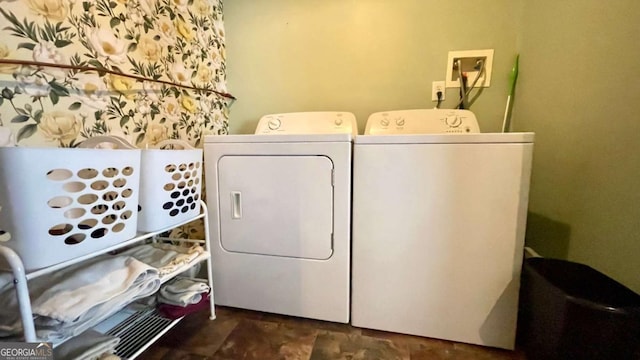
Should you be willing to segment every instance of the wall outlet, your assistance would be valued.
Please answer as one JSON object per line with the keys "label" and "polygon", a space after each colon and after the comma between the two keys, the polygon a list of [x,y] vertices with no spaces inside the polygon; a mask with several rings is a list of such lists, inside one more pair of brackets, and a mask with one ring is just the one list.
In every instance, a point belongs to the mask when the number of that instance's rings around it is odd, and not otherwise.
{"label": "wall outlet", "polygon": [[[475,80],[479,73],[480,77],[476,83],[475,87],[489,87],[491,78],[494,49],[487,49],[484,50],[449,51],[448,56],[446,75],[446,88],[460,88],[458,65],[462,66],[460,71],[467,74],[467,83],[469,87]],[[484,61],[484,68],[481,74],[480,73],[480,62]]]}
{"label": "wall outlet", "polygon": [[433,81],[432,84],[432,93],[431,100],[434,101],[438,101],[437,92],[441,92],[442,93],[441,100],[445,100],[445,94],[446,90],[445,81]]}

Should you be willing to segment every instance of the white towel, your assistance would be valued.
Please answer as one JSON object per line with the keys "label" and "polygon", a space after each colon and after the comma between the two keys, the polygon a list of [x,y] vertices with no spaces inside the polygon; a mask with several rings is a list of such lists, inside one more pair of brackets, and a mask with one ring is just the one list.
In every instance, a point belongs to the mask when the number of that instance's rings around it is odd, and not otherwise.
{"label": "white towel", "polygon": [[[125,256],[111,256],[103,260],[75,270],[72,276],[53,284],[32,302],[33,313],[52,318],[64,322],[73,322],[92,308],[135,288],[145,287],[159,277],[157,270],[131,257]],[[140,289],[135,289],[136,294]]]}
{"label": "white towel", "polygon": [[154,243],[142,245],[126,250],[121,254],[131,256],[155,268],[159,271],[159,275],[162,276],[176,272],[183,268],[189,267],[190,263],[204,252],[204,248],[198,245],[193,246],[188,248],[169,244]]}
{"label": "white towel", "polygon": [[[104,255],[89,260],[31,280],[28,284],[38,339],[48,341],[61,341],[80,334],[131,302],[154,293],[159,289],[160,281],[157,270],[131,257]],[[14,335],[22,330],[15,291],[8,281],[11,277],[1,276],[0,281],[4,286],[0,287],[0,336]]]}
{"label": "white towel", "polygon": [[185,307],[188,305],[199,303],[203,296],[210,292],[210,288],[204,280],[200,279],[176,278],[161,287],[158,296],[158,301],[161,303]]}
{"label": "white towel", "polygon": [[121,339],[116,337],[102,334],[93,330],[88,330],[73,338],[54,348],[54,358],[64,360],[94,360],[102,358],[103,354],[112,354]]}
{"label": "white towel", "polygon": [[160,281],[156,271],[145,264],[140,265],[140,262],[132,258],[125,256],[131,269],[145,269],[141,274],[146,274],[140,277],[122,292],[117,294],[103,302],[96,302],[96,305],[89,308],[78,316],[70,321],[59,316],[54,317],[41,314],[35,318],[35,322],[37,330],[37,336],[41,339],[54,342],[58,341],[62,341],[71,337],[76,336],[117,312],[129,303],[157,292],[160,285]]}
{"label": "white towel", "polygon": [[[5,337],[18,334],[22,331],[22,327],[17,298],[17,294],[13,285],[13,273],[0,273],[0,336]],[[37,298],[53,284],[62,281],[78,268],[100,261],[109,255],[103,255],[91,259],[81,263],[75,264],[61,270],[29,280],[28,284],[29,296],[32,301]]]}
{"label": "white towel", "polygon": [[48,341],[55,342],[63,341],[71,337],[76,336],[94,326],[112,315],[130,303],[140,298],[148,296],[158,291],[160,283],[159,279],[156,279],[140,286],[129,289],[128,291],[90,309],[72,322],[63,322],[52,318],[40,316],[35,318],[36,330],[38,338]]}
{"label": "white towel", "polygon": [[[62,340],[79,334],[109,316],[115,311],[131,302],[154,293],[159,289],[160,281],[159,276],[172,273],[189,266],[192,261],[205,251],[200,245],[188,248],[165,244],[142,245],[129,250],[118,256],[102,255],[29,281],[29,289],[38,337],[50,341]],[[19,334],[22,328],[12,274],[3,272],[0,276],[0,336],[9,336]],[[125,255],[131,253],[132,258]]]}

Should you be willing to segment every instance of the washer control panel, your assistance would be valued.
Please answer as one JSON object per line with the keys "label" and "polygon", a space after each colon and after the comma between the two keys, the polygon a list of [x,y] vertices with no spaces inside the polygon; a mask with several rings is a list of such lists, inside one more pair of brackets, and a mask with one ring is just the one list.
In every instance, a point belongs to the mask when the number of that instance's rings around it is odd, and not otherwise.
{"label": "washer control panel", "polygon": [[349,133],[354,136],[357,135],[357,122],[354,114],[347,112],[300,112],[296,113],[286,113],[265,115],[260,119],[256,128],[255,134],[275,135],[288,134],[320,134],[343,133]]}
{"label": "washer control panel", "polygon": [[371,114],[367,121],[364,134],[367,135],[420,134],[464,133],[480,133],[479,125],[475,116],[470,110],[446,109],[416,109],[414,110],[402,110],[379,112]]}

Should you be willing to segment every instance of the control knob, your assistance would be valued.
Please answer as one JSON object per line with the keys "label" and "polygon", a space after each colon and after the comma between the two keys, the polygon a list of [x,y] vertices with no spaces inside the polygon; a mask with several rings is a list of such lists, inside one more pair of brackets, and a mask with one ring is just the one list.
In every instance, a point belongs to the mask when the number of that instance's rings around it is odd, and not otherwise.
{"label": "control knob", "polygon": [[280,119],[276,119],[278,118],[274,119],[270,119],[268,122],[268,125],[269,129],[273,130],[277,130],[281,125],[281,123]]}
{"label": "control knob", "polygon": [[453,127],[457,127],[461,125],[462,124],[462,120],[457,116],[455,115],[451,115],[446,117],[445,122],[448,126]]}
{"label": "control knob", "polygon": [[389,124],[389,120],[387,118],[383,118],[382,120],[381,118],[380,124],[383,126],[388,126]]}
{"label": "control knob", "polygon": [[405,119],[403,118],[397,118],[396,121],[397,126],[404,126],[405,122]]}

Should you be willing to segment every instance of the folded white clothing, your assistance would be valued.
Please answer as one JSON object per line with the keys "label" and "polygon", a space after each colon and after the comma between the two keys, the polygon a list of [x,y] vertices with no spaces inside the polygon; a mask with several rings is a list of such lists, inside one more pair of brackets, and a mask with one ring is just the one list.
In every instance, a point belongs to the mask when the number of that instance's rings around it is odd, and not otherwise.
{"label": "folded white clothing", "polygon": [[156,269],[132,257],[126,256],[111,256],[100,261],[78,269],[69,277],[53,285],[32,301],[32,309],[35,314],[52,318],[64,322],[73,322],[90,309],[132,289],[141,286],[145,287],[159,277]]}
{"label": "folded white clothing", "polygon": [[[77,335],[94,325],[127,304],[139,298],[153,294],[159,289],[160,281],[157,270],[131,257],[104,255],[34,279],[29,281],[29,290],[37,333],[39,339],[54,341]],[[9,336],[19,333],[22,328],[14,286],[5,286],[0,288],[0,336]],[[6,284],[7,279],[1,277],[0,282]]]}
{"label": "folded white clothing", "polygon": [[158,243],[151,243],[138,246],[127,250],[120,254],[131,256],[157,269],[160,276],[166,275],[178,271],[181,267],[185,267],[204,252],[204,248],[198,245],[187,247]]}
{"label": "folded white clothing", "polygon": [[[22,327],[17,296],[15,288],[13,285],[13,273],[0,273],[0,336],[11,336],[22,332]],[[51,285],[59,282],[68,277],[78,269],[88,266],[109,257],[109,255],[102,255],[77,264],[72,265],[49,274],[32,279],[28,281],[29,295],[32,300],[39,298]]]}
{"label": "folded white clothing", "polygon": [[185,306],[198,303],[202,298],[203,295],[209,293],[210,288],[206,281],[201,279],[175,278],[161,287],[158,296],[158,301],[162,303],[185,307]]}
{"label": "folded white clothing", "polygon": [[58,342],[63,341],[71,337],[76,336],[94,326],[103,320],[109,317],[132,302],[155,293],[159,289],[160,283],[160,279],[156,278],[146,283],[129,289],[128,291],[90,309],[72,322],[65,322],[52,318],[43,316],[39,316],[34,319],[36,327],[36,333],[38,338],[46,341]]}
{"label": "folded white clothing", "polygon": [[72,360],[95,360],[103,358],[103,354],[112,354],[121,339],[109,335],[105,335],[93,330],[88,330],[54,348],[53,354],[55,359]]}

